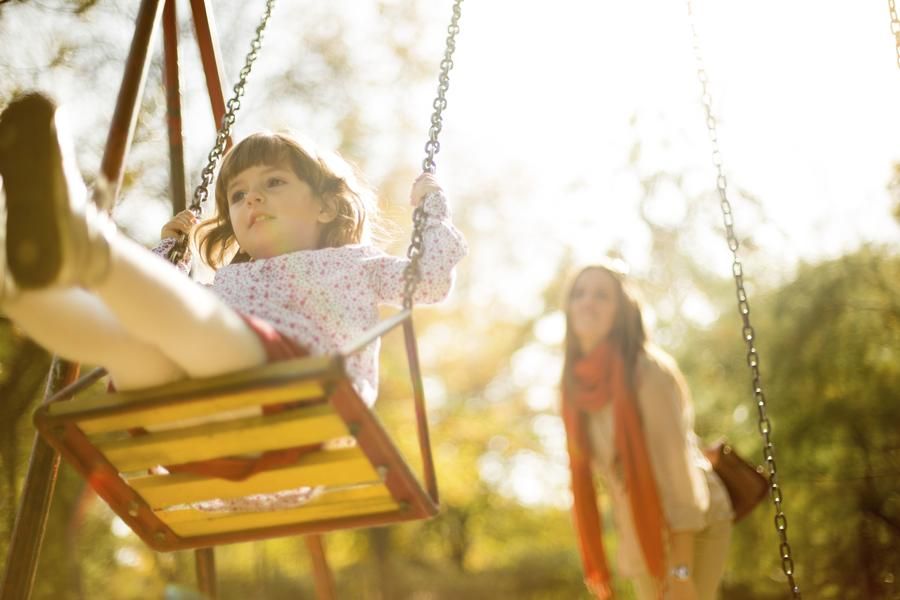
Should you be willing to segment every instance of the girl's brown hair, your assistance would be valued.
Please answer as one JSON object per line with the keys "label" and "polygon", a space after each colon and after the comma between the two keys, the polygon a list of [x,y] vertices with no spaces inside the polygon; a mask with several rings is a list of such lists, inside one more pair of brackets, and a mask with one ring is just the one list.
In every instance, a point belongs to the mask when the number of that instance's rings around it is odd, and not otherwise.
{"label": "girl's brown hair", "polygon": [[621,354],[624,361],[627,381],[632,391],[636,391],[635,371],[638,357],[645,348],[648,341],[648,337],[643,320],[640,302],[623,269],[619,268],[612,260],[582,267],[569,280],[564,299],[564,307],[566,319],[566,328],[564,344],[564,360],[561,384],[567,387],[572,380],[572,370],[575,364],[583,355],[580,346],[572,328],[569,311],[573,292],[578,279],[587,271],[596,269],[608,273],[616,283],[616,312],[608,340]]}
{"label": "girl's brown hair", "polygon": [[352,165],[335,153],[318,153],[308,144],[303,144],[294,136],[284,133],[256,133],[244,139],[233,147],[223,160],[215,187],[216,215],[202,222],[196,230],[196,238],[202,259],[215,270],[226,264],[249,261],[250,257],[238,247],[230,219],[227,189],[231,181],[239,174],[250,167],[268,165],[289,165],[296,175],[309,185],[315,196],[334,211],[335,218],[324,225],[318,244],[318,248],[335,247],[367,241],[369,234],[369,220],[374,217],[375,205],[373,192],[363,183]]}

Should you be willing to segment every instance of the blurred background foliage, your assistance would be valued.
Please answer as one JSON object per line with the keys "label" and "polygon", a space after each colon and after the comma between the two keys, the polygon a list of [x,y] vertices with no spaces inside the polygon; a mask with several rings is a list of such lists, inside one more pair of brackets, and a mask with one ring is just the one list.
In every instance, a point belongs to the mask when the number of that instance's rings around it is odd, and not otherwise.
{"label": "blurred background foliage", "polygon": [[[572,260],[564,253],[554,278],[532,278],[535,294],[520,311],[492,305],[490,287],[531,277],[528,256],[517,252],[523,233],[502,223],[513,201],[503,196],[506,173],[480,174],[481,195],[455,198],[457,224],[469,237],[471,256],[462,264],[453,298],[442,307],[419,310],[417,320],[443,504],[441,516],[429,522],[327,535],[325,543],[340,597],[368,599],[533,598],[586,598],[568,508],[566,461],[555,388],[560,366],[560,297]],[[752,230],[767,218],[749,190],[737,190],[743,200],[742,255],[748,266],[748,279],[792,542],[803,591],[815,599],[900,598],[900,295],[900,258],[895,247],[865,246],[845,256],[799,267],[791,280],[771,282],[760,265],[777,255],[777,248],[758,249]],[[388,199],[404,197],[416,169],[388,161],[391,148],[419,146],[423,133],[410,116],[409,104],[430,98],[442,36],[414,0],[378,1],[284,5],[270,36],[249,89],[242,118],[293,122],[356,160],[380,190],[389,232],[388,246],[400,253],[408,236],[408,211]],[[641,218],[650,234],[650,267],[634,275],[641,283],[656,339],[677,357],[693,389],[700,435],[710,441],[724,434],[744,456],[759,460],[761,453],[731,280],[719,273],[689,243],[698,232],[718,232],[719,222],[696,207],[717,202],[713,191],[685,191],[680,174],[642,167],[642,140],[636,137],[629,161],[642,186]],[[78,118],[79,157],[88,179],[96,174],[137,5],[123,0],[35,2],[13,0],[0,6],[4,52],[0,59],[0,105],[24,89],[41,88],[72,102]],[[157,554],[144,547],[84,485],[68,466],[62,465],[33,597],[58,600],[97,599],[196,598],[192,552]],[[29,416],[41,394],[50,357],[4,321],[0,325],[0,559],[4,559],[34,433]],[[126,230],[149,245],[156,234],[141,223],[164,221],[168,183],[163,94],[158,57],[152,68],[117,216]],[[313,598],[309,559],[301,539],[280,539],[222,547],[216,553],[220,598]],[[786,594],[770,507],[767,503],[736,528],[723,594],[726,599],[784,598]],[[379,413],[415,467],[417,453],[402,342],[396,337],[385,341]],[[187,142],[189,169],[195,179],[213,135],[197,60],[185,49],[183,70],[187,120],[209,121]],[[257,4],[222,1],[215,4],[227,72],[237,71],[259,11]],[[653,202],[662,187],[683,197],[687,211],[678,223],[654,218]],[[900,219],[900,165],[886,177]],[[693,316],[699,304],[715,316],[701,323]],[[494,248],[490,265],[478,258]],[[182,33],[191,34],[182,10]],[[426,31],[437,43],[420,43]],[[620,581],[622,598],[631,593]]]}

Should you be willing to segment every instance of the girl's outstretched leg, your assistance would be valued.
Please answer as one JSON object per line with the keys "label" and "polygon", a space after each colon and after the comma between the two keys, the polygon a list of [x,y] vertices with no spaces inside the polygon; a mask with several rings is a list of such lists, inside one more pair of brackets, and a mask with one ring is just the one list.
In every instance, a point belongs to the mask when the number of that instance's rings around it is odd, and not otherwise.
{"label": "girl's outstretched leg", "polygon": [[31,94],[12,102],[0,117],[0,175],[3,179],[7,211],[6,242],[8,267],[20,290],[81,286],[94,290],[128,334],[137,341],[156,348],[191,377],[209,376],[259,365],[266,361],[262,344],[241,317],[210,292],[196,284],[155,255],[118,233],[105,215],[98,212],[88,197],[76,165],[71,141],[62,134],[65,124],[53,103],[43,95]]}
{"label": "girl's outstretched leg", "polygon": [[112,313],[96,296],[78,288],[23,291],[9,300],[4,307],[5,312],[28,336],[47,349],[67,360],[106,367],[119,391],[142,388],[169,383],[186,378],[186,373],[155,347],[136,340],[124,329]]}
{"label": "girl's outstretched leg", "polygon": [[266,363],[266,353],[260,340],[241,317],[209,290],[197,284],[157,256],[122,235],[111,239],[111,258],[108,275],[93,290],[113,312],[124,328],[137,338],[160,349],[192,377],[210,376],[260,365]]}

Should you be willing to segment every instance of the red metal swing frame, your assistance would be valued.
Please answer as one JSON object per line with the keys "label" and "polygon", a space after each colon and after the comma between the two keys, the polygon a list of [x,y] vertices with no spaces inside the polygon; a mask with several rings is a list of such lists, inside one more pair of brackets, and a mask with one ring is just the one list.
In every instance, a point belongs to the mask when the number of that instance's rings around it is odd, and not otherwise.
{"label": "red metal swing frame", "polygon": [[[41,434],[36,436],[15,523],[0,592],[0,600],[23,600],[31,597],[40,549],[45,532],[61,454],[91,482],[99,472],[105,484],[94,488],[150,546],[160,550],[196,548],[197,574],[201,591],[209,598],[216,598],[214,559],[210,545],[301,533],[316,534],[338,528],[371,526],[434,516],[438,511],[437,483],[431,452],[418,352],[409,308],[373,329],[366,338],[340,355],[320,360],[318,369],[298,364],[293,378],[281,375],[294,382],[317,377],[326,391],[324,397],[347,426],[372,465],[376,467],[397,508],[376,514],[285,525],[186,538],[171,531],[154,514],[152,508],[121,479],[116,468],[90,443],[78,425],[83,413],[70,398],[98,379],[97,372],[78,381],[80,365],[55,359],[48,378],[45,399],[35,418]],[[132,141],[149,64],[154,35],[161,20],[164,39],[164,78],[166,89],[173,211],[178,212],[186,207],[186,178],[184,169],[175,0],[142,0],[101,164],[101,172],[118,196],[128,150]],[[424,483],[423,490],[373,413],[361,402],[343,372],[343,357],[402,324],[412,383]],[[221,62],[207,0],[189,0],[213,115],[218,127],[226,111]],[[317,594],[321,598],[334,598],[334,587],[319,535],[307,535],[306,540],[313,559]],[[88,405],[87,415],[127,415],[139,410],[139,403],[110,400]],[[191,401],[178,395],[150,400],[158,405],[174,405]]]}

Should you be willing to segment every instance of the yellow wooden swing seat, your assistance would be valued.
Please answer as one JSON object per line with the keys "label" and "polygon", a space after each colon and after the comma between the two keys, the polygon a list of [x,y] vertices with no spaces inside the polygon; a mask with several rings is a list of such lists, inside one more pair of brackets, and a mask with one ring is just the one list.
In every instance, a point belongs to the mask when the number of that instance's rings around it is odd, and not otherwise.
{"label": "yellow wooden swing seat", "polygon": [[[34,414],[39,433],[75,467],[120,518],[151,547],[161,552],[288,535],[309,534],[344,528],[364,527],[431,517],[438,513],[436,486],[423,411],[418,411],[421,389],[417,382],[417,352],[410,356],[427,493],[405,462],[375,414],[363,403],[348,380],[343,367],[344,357],[395,326],[403,323],[408,342],[413,339],[408,309],[378,326],[368,337],[341,354],[297,359],[206,379],[190,380],[144,390],[47,403]],[[321,449],[303,455],[293,464],[256,473],[241,482],[188,473],[149,474],[153,467],[256,453],[312,444],[325,444]],[[307,485],[322,490],[309,501],[289,509],[248,512],[214,512],[192,508],[191,504],[212,499],[232,499],[299,488]],[[294,409],[267,415],[245,409],[294,402],[301,403]],[[132,436],[134,428],[151,429],[147,435]],[[356,443],[333,443],[344,438]]]}

